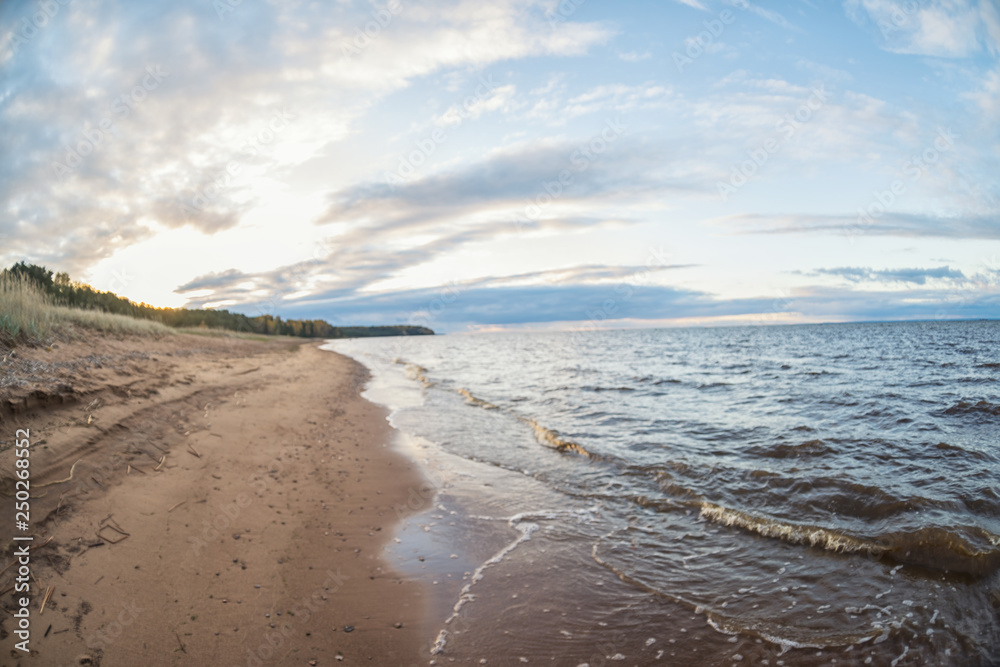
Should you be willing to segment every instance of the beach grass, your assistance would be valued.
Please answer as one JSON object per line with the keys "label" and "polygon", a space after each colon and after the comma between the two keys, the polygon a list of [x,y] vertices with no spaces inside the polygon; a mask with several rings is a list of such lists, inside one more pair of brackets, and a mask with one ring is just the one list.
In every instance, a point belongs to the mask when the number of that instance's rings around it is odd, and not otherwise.
{"label": "beach grass", "polygon": [[172,334],[173,330],[159,322],[97,311],[54,305],[49,297],[35,284],[21,276],[5,274],[0,276],[0,340],[11,345],[19,343],[41,343],[55,336],[64,335],[72,336],[77,328],[87,329],[117,335],[149,335],[156,336]]}
{"label": "beach grass", "polygon": [[244,332],[221,328],[211,327],[182,327],[175,330],[181,333],[211,337],[237,338],[243,340],[249,340],[266,342],[271,340],[288,337],[269,335],[250,332]]}

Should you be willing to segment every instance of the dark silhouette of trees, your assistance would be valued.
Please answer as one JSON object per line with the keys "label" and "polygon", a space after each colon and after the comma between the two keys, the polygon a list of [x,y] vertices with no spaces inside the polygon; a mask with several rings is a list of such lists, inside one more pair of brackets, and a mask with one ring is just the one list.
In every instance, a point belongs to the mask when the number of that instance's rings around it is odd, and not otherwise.
{"label": "dark silhouette of trees", "polygon": [[434,335],[432,330],[423,326],[404,325],[336,327],[321,319],[305,320],[286,320],[269,314],[252,317],[222,309],[159,308],[143,303],[136,303],[113,293],[98,291],[89,285],[72,281],[66,273],[55,273],[40,266],[19,262],[2,273],[23,278],[35,284],[52,299],[53,304],[76,308],[98,310],[143,319],[155,320],[172,327],[203,327],[262,334],[317,338],[338,338],[403,335]]}

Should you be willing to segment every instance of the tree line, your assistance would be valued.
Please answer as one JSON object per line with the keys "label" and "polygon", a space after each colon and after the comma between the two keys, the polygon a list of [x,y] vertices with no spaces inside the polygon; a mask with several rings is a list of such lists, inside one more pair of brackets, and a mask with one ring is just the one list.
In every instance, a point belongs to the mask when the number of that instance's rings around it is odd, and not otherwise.
{"label": "tree line", "polygon": [[89,285],[72,281],[67,273],[56,273],[41,266],[20,262],[7,269],[3,269],[3,274],[27,280],[40,288],[56,305],[95,310],[157,321],[172,327],[205,327],[272,335],[284,335],[300,337],[337,338],[408,335],[434,335],[433,331],[427,327],[410,325],[365,326],[336,327],[321,319],[303,320],[287,320],[269,314],[251,317],[223,309],[161,308],[142,303],[137,303],[109,291],[99,291]]}

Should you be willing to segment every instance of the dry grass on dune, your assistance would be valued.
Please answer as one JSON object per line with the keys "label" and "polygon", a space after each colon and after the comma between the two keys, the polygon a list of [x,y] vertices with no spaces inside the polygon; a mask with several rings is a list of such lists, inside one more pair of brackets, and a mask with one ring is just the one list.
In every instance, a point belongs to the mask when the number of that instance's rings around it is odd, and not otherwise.
{"label": "dry grass on dune", "polygon": [[96,311],[71,308],[53,305],[49,297],[34,284],[20,276],[0,275],[0,342],[11,344],[20,342],[35,343],[41,342],[55,335],[72,335],[77,327],[119,335],[132,334],[145,335],[167,335],[173,332],[170,328],[158,322]]}

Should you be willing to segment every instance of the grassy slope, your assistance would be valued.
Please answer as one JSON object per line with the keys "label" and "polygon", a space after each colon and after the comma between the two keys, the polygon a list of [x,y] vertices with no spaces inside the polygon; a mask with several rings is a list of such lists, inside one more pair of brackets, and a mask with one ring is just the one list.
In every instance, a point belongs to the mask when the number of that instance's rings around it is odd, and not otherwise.
{"label": "grassy slope", "polygon": [[166,335],[173,333],[172,329],[158,322],[89,310],[84,310],[52,305],[47,296],[33,284],[21,278],[0,275],[0,342],[15,344],[19,342],[38,343],[56,335],[72,334],[73,329],[77,327],[115,334]]}

